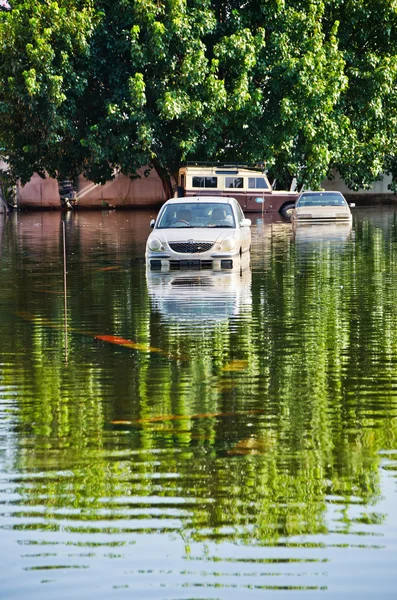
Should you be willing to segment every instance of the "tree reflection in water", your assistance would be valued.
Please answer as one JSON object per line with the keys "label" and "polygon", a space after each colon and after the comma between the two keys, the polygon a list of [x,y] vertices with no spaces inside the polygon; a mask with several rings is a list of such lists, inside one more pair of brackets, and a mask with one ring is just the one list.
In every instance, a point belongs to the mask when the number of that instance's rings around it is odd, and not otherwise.
{"label": "tree reflection in water", "polygon": [[[5,429],[12,434],[11,470],[16,474],[14,493],[20,498],[11,523],[14,529],[92,534],[181,534],[188,554],[190,543],[230,541],[247,545],[308,544],[320,547],[327,536],[369,533],[368,526],[378,528],[387,516],[371,508],[381,500],[380,452],[396,451],[397,271],[397,230],[394,212],[389,212],[383,223],[360,214],[354,222],[354,234],[318,238],[314,229],[294,235],[285,223],[272,233],[259,223],[254,240],[251,269],[214,280],[210,274],[148,274],[139,259],[145,242],[138,212],[127,227],[125,216],[75,215],[68,224],[68,363],[64,362],[62,321],[63,317],[59,215],[19,216],[5,222],[2,246],[4,268],[0,274],[2,311],[1,334],[1,385],[12,397],[9,408],[12,417]],[[97,334],[135,340],[137,347],[106,344]],[[35,315],[31,323],[17,317],[17,310]]]}

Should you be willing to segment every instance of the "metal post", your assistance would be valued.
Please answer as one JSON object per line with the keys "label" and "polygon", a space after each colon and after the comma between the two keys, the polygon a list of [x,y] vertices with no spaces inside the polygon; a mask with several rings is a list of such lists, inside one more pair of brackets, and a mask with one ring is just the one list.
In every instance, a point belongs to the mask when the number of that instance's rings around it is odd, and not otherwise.
{"label": "metal post", "polygon": [[68,358],[68,339],[67,316],[67,273],[66,250],[66,231],[65,222],[66,221],[62,220],[63,242],[63,272],[64,294],[64,328],[65,350],[65,357],[66,363]]}

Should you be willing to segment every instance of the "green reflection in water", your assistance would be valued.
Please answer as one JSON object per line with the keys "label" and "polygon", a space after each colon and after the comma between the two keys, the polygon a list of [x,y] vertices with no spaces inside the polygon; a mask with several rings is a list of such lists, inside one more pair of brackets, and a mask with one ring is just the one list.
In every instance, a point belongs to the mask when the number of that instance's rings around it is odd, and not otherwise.
{"label": "green reflection in water", "polygon": [[[10,481],[18,498],[9,502],[14,529],[92,533],[176,533],[184,539],[188,556],[192,541],[238,541],[249,544],[268,544],[302,535],[354,534],[370,537],[386,517],[372,508],[380,498],[379,450],[396,449],[397,353],[397,227],[394,212],[381,224],[362,217],[347,236],[313,239],[313,229],[294,233],[283,223],[278,231],[257,231],[250,269],[217,291],[217,282],[203,280],[186,282],[183,320],[176,315],[182,284],[155,287],[141,262],[144,240],[137,238],[137,223],[132,221],[127,238],[122,238],[120,220],[113,226],[98,222],[104,217],[75,215],[68,224],[68,351],[65,355],[62,286],[61,224],[51,216],[22,218],[6,221],[2,230],[1,325],[0,382],[5,396],[9,431],[14,431]],[[108,344],[97,336],[117,336],[140,346]],[[327,514],[329,507],[338,508],[331,522]],[[219,307],[219,292],[227,301]],[[34,320],[20,319],[29,312]]]}

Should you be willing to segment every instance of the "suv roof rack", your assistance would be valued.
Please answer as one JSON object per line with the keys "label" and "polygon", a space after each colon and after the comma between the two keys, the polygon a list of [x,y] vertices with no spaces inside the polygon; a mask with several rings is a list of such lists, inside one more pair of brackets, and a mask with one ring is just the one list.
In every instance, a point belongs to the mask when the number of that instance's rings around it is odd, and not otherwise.
{"label": "suv roof rack", "polygon": [[265,164],[254,164],[234,162],[228,161],[229,162],[206,161],[187,161],[181,164],[181,166],[188,166],[186,167],[193,166],[201,167],[230,168],[240,168],[240,169],[244,168],[265,171]]}

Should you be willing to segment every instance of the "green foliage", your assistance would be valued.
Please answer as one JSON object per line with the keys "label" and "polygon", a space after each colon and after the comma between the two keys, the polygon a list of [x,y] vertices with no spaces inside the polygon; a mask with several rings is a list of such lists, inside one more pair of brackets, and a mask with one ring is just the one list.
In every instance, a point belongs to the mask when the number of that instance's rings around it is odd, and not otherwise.
{"label": "green foliage", "polygon": [[397,125],[397,7],[395,2],[385,1],[351,0],[347,2],[329,2],[327,10],[330,19],[336,18],[340,21],[339,34],[339,47],[343,55],[348,85],[337,106],[347,123],[345,143],[341,149],[339,157],[335,156],[334,161],[346,182],[351,188],[366,187],[384,171],[390,171],[397,181],[397,171],[394,158],[397,153],[395,130]]}
{"label": "green foliage", "polygon": [[84,157],[77,133],[81,125],[80,107],[86,90],[87,59],[89,55],[89,38],[92,31],[94,14],[90,2],[65,0],[43,2],[26,1],[14,4],[12,12],[0,15],[0,140],[5,149],[12,172],[25,184],[35,170],[44,177],[45,171],[54,176],[62,176],[79,173]]}
{"label": "green foliage", "polygon": [[[343,70],[344,62],[338,47],[337,35],[338,25],[336,20],[328,35],[323,31],[324,4],[316,2],[285,2],[276,9],[273,4],[260,3],[260,12],[247,12],[245,8],[234,8],[231,21],[236,31],[230,37],[232,44],[238,49],[233,53],[223,52],[224,68],[232,79],[238,72],[244,84],[244,92],[237,88],[237,93],[247,100],[243,104],[236,102],[232,92],[230,96],[229,117],[225,124],[225,132],[228,142],[217,154],[229,159],[243,153],[248,160],[265,162],[270,170],[277,176],[299,174],[299,178],[310,186],[316,186],[324,177],[343,135],[341,128],[340,115],[336,115],[335,107],[347,83]],[[247,23],[257,43],[251,47],[251,53],[255,58],[248,61],[237,54],[242,45],[241,36],[246,37]],[[229,42],[226,36],[219,44],[222,49]],[[240,37],[240,45],[235,41]]]}
{"label": "green foliage", "polygon": [[95,32],[92,44],[95,55],[92,66],[94,79],[106,83],[98,93],[99,118],[81,142],[90,150],[91,163],[87,171],[91,177],[96,165],[105,162],[116,165],[126,173],[133,173],[142,165],[153,164],[161,176],[163,171],[170,173],[177,172],[180,162],[196,150],[201,136],[208,128],[208,119],[222,107],[225,95],[223,85],[216,77],[216,65],[208,59],[203,39],[214,30],[216,23],[208,2],[177,2],[155,3],[137,1],[131,2],[102,3],[102,19]]}
{"label": "green foliage", "polygon": [[295,175],[304,185],[316,188],[335,166],[350,187],[367,186],[385,170],[392,173],[397,183],[396,139],[397,113],[397,7],[388,0],[327,0],[243,1],[179,0],[155,1],[131,0],[46,0],[41,3],[15,0],[13,11],[0,14],[0,145],[5,147],[13,173],[25,183],[34,171],[68,179],[82,172],[98,183],[111,179],[118,170],[133,176],[139,167],[149,164],[156,169],[170,193],[169,179],[185,159],[226,160],[265,163],[272,174],[286,181]]}

